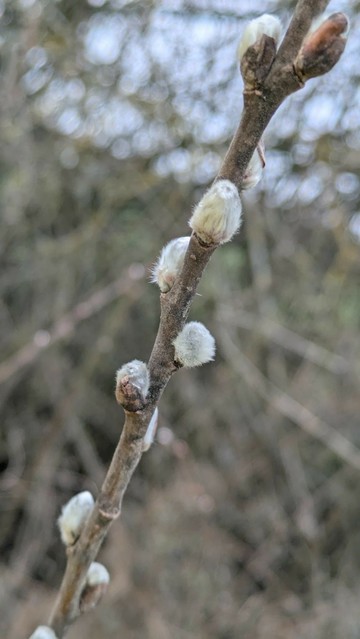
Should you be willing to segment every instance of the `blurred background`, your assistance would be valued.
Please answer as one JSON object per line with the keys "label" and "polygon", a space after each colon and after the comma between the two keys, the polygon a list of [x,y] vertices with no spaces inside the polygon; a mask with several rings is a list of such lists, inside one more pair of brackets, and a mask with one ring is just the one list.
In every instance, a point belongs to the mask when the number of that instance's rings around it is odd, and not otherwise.
{"label": "blurred background", "polygon": [[[344,56],[334,70],[285,102],[266,133],[267,165],[260,185],[243,195],[244,225],[236,240],[216,252],[204,276],[190,316],[205,323],[217,339],[216,361],[200,370],[181,370],[172,380],[162,400],[157,441],[141,462],[125,498],[122,517],[113,527],[99,558],[112,574],[110,589],[98,609],[77,621],[68,638],[227,639],[360,638],[360,434],[359,430],[360,220],[360,2],[338,0],[329,4],[329,11],[344,10],[351,18],[352,27]],[[286,25],[296,2],[277,0],[147,0],[0,0],[0,189],[1,211],[0,256],[0,511],[0,635],[9,639],[27,638],[38,624],[45,623],[61,580],[66,558],[55,523],[63,503],[84,488],[96,495],[120,433],[123,416],[113,397],[115,369],[132,358],[148,359],[159,321],[158,291],[149,282],[149,268],[167,240],[190,233],[187,224],[191,210],[217,172],[242,109],[242,86],[235,60],[237,41],[246,21],[266,12],[276,12]]]}

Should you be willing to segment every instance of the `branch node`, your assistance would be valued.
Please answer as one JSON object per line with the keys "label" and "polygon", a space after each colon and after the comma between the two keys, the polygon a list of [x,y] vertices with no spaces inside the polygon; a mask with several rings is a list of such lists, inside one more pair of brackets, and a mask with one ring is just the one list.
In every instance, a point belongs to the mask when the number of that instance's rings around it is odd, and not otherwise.
{"label": "branch node", "polygon": [[120,508],[114,508],[111,510],[99,507],[98,511],[101,518],[107,521],[113,521],[117,519],[120,516],[121,512]]}

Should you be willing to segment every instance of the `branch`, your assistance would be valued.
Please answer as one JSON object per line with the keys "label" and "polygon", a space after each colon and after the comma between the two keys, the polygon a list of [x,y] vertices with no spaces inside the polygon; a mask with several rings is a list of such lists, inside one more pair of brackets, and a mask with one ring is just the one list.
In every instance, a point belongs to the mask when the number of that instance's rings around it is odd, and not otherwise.
{"label": "branch", "polygon": [[[123,430],[94,509],[76,545],[68,550],[68,560],[60,591],[49,621],[58,638],[63,637],[68,628],[80,614],[80,601],[88,568],[97,555],[103,541],[112,522],[120,515],[122,502],[126,489],[135,469],[139,462],[143,451],[143,440],[154,409],[173,372],[177,370],[174,360],[174,349],[172,342],[185,324],[192,300],[195,294],[197,284],[206,265],[216,247],[203,247],[194,234],[189,244],[188,255],[179,283],[173,287],[169,293],[161,295],[161,316],[159,330],[149,362],[149,368],[151,383],[147,406],[141,410],[126,410]],[[131,400],[127,397],[121,400],[131,409]],[[132,398],[137,408],[136,399]]]}
{"label": "branch", "polygon": [[49,620],[49,624],[53,629],[58,638],[63,637],[70,625],[80,615],[80,601],[88,568],[97,555],[103,541],[112,522],[120,516],[122,500],[131,477],[142,455],[142,439],[146,432],[148,421],[148,410],[143,410],[140,414],[126,413],[124,427],[96,504],[77,543],[68,549],[68,558],[67,565],[57,600]]}
{"label": "branch", "polygon": [[277,54],[277,61],[279,65],[284,64],[290,60],[294,60],[301,47],[302,43],[310,28],[312,21],[324,11],[329,3],[329,0],[300,0],[297,4],[291,21],[289,27]]}
{"label": "branch", "polygon": [[[119,516],[125,491],[142,454],[150,442],[143,440],[150,429],[153,437],[153,422],[157,405],[171,376],[183,365],[192,366],[212,359],[213,349],[212,339],[205,327],[185,325],[198,284],[211,255],[220,244],[229,241],[240,225],[241,206],[238,192],[255,184],[258,177],[245,174],[257,170],[252,158],[261,141],[264,130],[277,109],[287,96],[302,87],[307,78],[308,56],[300,77],[295,63],[302,50],[303,42],[312,20],[328,4],[323,0],[299,0],[291,24],[277,55],[274,29],[267,33],[264,17],[247,34],[251,41],[242,47],[241,68],[245,86],[243,115],[215,182],[199,204],[190,221],[193,232],[191,237],[165,247],[154,270],[154,274],[162,292],[160,296],[161,314],[158,332],[145,374],[144,364],[136,360],[119,369],[116,396],[125,411],[125,421],[122,433],[97,501],[75,545],[69,547],[67,566],[57,601],[49,621],[58,639],[64,636],[69,626],[81,613],[89,566],[94,560],[112,522]],[[343,29],[335,34],[336,55],[332,55],[331,62],[341,55],[339,44]],[[310,47],[312,69],[319,51]],[[319,75],[327,70],[323,63]],[[150,378],[149,388],[146,379],[147,374]]]}
{"label": "branch", "polygon": [[[338,52],[339,41],[346,42],[342,36],[347,28],[347,18],[342,14],[335,14],[330,18],[341,15],[345,22],[337,34],[336,41],[332,41],[326,53],[324,65],[312,75],[299,73],[296,63],[312,21],[326,8],[329,0],[299,0],[289,27],[277,54],[273,56],[273,61],[269,60],[273,38],[269,37],[265,33],[260,41],[249,47],[241,61],[241,66],[245,84],[244,101],[244,111],[238,128],[235,134],[218,175],[216,179],[229,179],[241,190],[246,168],[269,122],[279,107],[289,95],[303,87],[308,77],[315,77],[323,74],[330,70],[341,56],[344,47]],[[312,62],[317,61],[323,52],[318,50],[312,50]],[[331,38],[331,33],[327,33],[325,37],[327,43]],[[329,18],[330,26],[333,22]]]}

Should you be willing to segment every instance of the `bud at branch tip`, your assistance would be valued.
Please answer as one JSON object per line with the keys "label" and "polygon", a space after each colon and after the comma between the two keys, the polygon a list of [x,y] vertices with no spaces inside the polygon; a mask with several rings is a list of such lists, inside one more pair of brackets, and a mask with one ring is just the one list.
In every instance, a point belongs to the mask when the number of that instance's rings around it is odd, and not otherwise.
{"label": "bud at branch tip", "polygon": [[280,38],[282,27],[280,20],[275,16],[264,14],[263,15],[253,20],[246,26],[239,43],[237,53],[238,60],[241,61],[245,53],[249,47],[254,45],[264,34],[274,39],[276,44],[277,44]]}
{"label": "bud at branch tip", "polygon": [[304,41],[294,63],[294,68],[301,82],[303,82],[311,78],[320,76],[328,72],[339,60],[344,50],[346,42],[346,38],[349,27],[349,21],[345,14],[339,12],[331,15],[326,19],[323,18],[314,22],[310,31]]}

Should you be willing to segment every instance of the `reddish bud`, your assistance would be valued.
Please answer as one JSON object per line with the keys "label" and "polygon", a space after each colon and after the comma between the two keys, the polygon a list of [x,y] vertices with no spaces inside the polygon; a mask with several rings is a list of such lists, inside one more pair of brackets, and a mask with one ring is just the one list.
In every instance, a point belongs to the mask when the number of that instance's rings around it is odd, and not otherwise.
{"label": "reddish bud", "polygon": [[297,74],[302,81],[325,74],[337,63],[343,52],[346,42],[346,33],[349,25],[347,17],[342,13],[339,12],[332,15],[328,18],[314,31],[309,34],[306,38],[295,61],[295,70]]}

